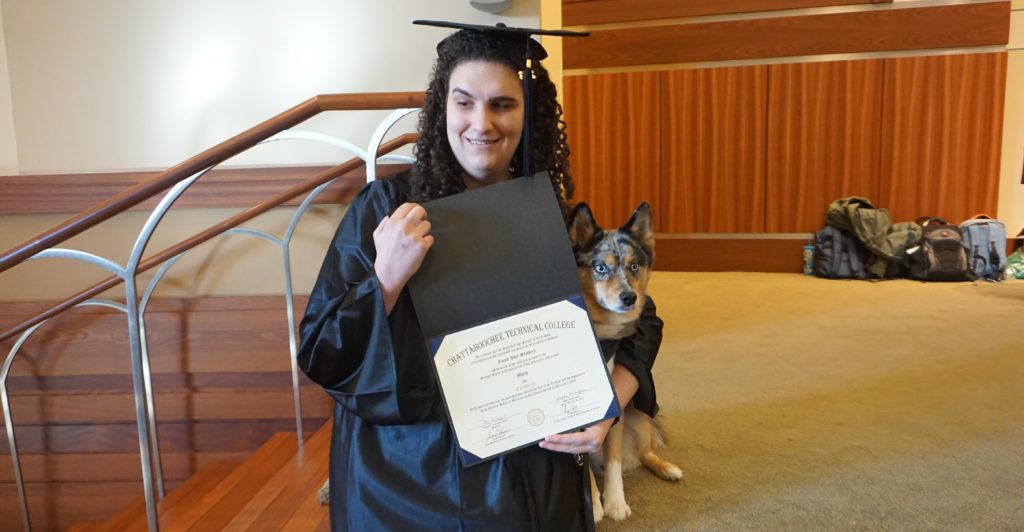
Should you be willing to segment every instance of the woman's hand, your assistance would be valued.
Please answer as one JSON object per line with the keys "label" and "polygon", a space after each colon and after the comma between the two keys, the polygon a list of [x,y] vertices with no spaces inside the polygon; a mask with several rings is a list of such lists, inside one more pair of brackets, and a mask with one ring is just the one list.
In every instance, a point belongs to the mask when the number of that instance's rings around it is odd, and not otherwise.
{"label": "woman's hand", "polygon": [[609,430],[614,423],[614,419],[608,419],[592,425],[581,431],[547,436],[544,441],[539,443],[540,447],[551,451],[578,454],[593,453],[600,449]]}
{"label": "woman's hand", "polygon": [[430,226],[425,209],[421,205],[414,203],[403,203],[389,216],[385,216],[373,232],[373,238],[377,253],[374,268],[382,289],[386,313],[390,314],[402,289],[410,278],[421,266],[424,256],[433,243],[433,236],[429,234]]}
{"label": "woman's hand", "polygon": [[[601,446],[609,430],[614,423],[614,419],[609,419],[590,426],[583,431],[549,436],[539,444],[542,448],[558,452],[579,454],[596,452]],[[624,410],[638,388],[638,382],[634,375],[627,369],[621,366],[615,366],[611,374],[612,384],[619,400],[621,409]]]}

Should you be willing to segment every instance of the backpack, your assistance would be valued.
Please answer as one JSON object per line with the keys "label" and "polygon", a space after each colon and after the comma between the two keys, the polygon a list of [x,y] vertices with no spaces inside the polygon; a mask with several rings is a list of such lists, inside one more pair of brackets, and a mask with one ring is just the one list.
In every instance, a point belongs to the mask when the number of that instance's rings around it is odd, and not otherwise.
{"label": "backpack", "polygon": [[968,275],[972,278],[999,281],[1004,279],[1007,262],[1006,249],[1006,231],[1003,223],[986,215],[978,215],[964,222],[960,226],[968,256]]}
{"label": "backpack", "polygon": [[968,263],[966,249],[963,243],[962,233],[959,227],[950,224],[941,218],[930,218],[922,224],[923,236],[920,245],[910,253],[909,277],[924,281],[967,281]]}
{"label": "backpack", "polygon": [[815,233],[814,274],[819,277],[838,279],[865,279],[869,277],[866,268],[870,253],[859,241],[856,237],[850,233],[830,225],[827,225]]}

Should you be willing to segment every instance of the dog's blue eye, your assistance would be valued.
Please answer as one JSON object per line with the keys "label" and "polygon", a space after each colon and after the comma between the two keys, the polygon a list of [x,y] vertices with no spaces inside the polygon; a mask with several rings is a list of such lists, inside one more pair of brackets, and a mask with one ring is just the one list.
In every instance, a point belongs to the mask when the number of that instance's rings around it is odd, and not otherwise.
{"label": "dog's blue eye", "polygon": [[603,274],[608,272],[608,268],[605,264],[601,263],[594,265],[594,270],[599,274]]}
{"label": "dog's blue eye", "polygon": [[630,266],[630,270],[633,272],[635,272],[639,271],[640,267],[638,263],[632,263]]}

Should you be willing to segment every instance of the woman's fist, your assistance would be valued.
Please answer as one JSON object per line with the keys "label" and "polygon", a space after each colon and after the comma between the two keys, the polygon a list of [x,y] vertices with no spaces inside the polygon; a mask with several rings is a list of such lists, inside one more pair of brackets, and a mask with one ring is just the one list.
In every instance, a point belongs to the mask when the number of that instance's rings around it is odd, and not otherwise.
{"label": "woman's fist", "polygon": [[429,234],[430,226],[426,211],[421,205],[414,203],[404,203],[389,216],[384,217],[373,232],[373,237],[376,250],[374,269],[384,291],[388,313],[392,309],[398,294],[412,276],[419,268],[427,251],[433,243],[433,236]]}

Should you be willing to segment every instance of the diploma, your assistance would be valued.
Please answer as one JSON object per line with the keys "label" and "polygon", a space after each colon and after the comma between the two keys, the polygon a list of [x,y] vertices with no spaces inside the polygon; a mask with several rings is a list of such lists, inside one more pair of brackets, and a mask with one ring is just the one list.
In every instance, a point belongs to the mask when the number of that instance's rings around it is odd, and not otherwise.
{"label": "diploma", "polygon": [[547,174],[504,182],[424,203],[435,240],[422,265],[407,285],[429,351],[464,467],[540,442],[545,436],[574,430],[620,414],[619,407],[599,346],[585,308],[574,257],[563,220]]}
{"label": "diploma", "polygon": [[600,357],[583,356],[599,350],[582,299],[555,303],[455,333],[436,340],[431,347],[437,373],[453,428],[462,451],[463,464],[468,465],[538,442],[548,435],[567,431],[618,415],[617,401],[610,387],[606,368]]}

